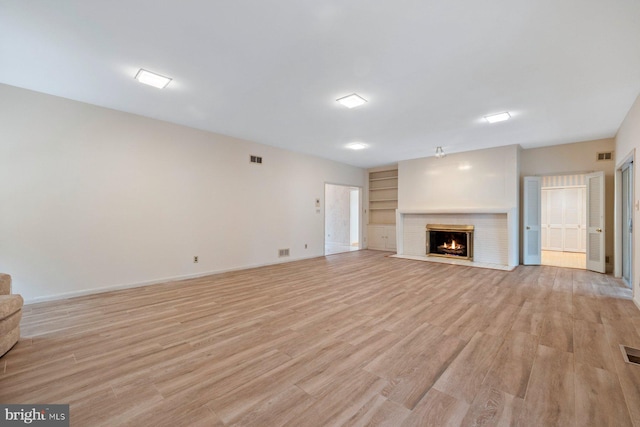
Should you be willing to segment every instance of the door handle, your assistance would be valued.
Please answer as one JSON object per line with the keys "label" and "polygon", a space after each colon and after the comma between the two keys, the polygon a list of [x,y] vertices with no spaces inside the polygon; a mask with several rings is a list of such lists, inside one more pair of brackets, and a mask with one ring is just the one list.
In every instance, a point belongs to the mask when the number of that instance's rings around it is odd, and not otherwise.
{"label": "door handle", "polygon": [[530,226],[526,226],[526,229],[529,230],[532,228]]}
{"label": "door handle", "polygon": [[602,229],[600,228],[596,228],[596,230],[595,231],[599,233],[603,232],[602,231]]}

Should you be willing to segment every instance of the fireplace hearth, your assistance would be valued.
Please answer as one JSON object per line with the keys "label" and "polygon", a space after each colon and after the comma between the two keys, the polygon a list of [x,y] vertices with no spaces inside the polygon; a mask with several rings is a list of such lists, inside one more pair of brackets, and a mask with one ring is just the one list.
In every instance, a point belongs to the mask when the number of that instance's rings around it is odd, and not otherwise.
{"label": "fireplace hearth", "polygon": [[473,260],[473,235],[474,225],[431,224],[427,224],[426,229],[426,255],[469,260]]}

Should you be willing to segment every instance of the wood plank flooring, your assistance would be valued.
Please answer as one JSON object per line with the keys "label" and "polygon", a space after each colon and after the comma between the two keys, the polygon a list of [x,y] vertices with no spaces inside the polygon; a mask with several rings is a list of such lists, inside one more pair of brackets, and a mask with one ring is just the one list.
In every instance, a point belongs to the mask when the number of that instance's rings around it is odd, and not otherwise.
{"label": "wood plank flooring", "polygon": [[640,426],[640,367],[624,363],[619,344],[640,348],[640,312],[631,301],[631,291],[610,276],[567,268],[522,266],[510,272],[397,259],[376,251],[359,251],[296,262],[59,301],[24,306],[21,341],[0,361],[0,403],[70,403],[72,426],[198,426],[444,426],[558,426]]}
{"label": "wood plank flooring", "polygon": [[541,261],[542,265],[550,266],[585,269],[586,267],[586,253],[570,252],[548,251],[543,250],[541,253]]}

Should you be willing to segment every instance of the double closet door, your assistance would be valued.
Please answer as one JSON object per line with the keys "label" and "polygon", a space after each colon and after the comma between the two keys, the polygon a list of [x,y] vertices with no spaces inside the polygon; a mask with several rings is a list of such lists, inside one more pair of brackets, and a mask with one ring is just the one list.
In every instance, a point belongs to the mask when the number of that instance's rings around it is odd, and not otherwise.
{"label": "double closet door", "polygon": [[541,189],[541,241],[543,250],[570,252],[586,252],[587,229],[586,224],[586,187],[545,188]]}

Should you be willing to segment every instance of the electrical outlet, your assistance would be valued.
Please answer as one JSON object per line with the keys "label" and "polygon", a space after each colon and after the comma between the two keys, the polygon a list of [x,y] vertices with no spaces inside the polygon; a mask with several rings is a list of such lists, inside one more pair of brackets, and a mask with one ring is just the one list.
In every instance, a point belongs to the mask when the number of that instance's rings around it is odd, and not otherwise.
{"label": "electrical outlet", "polygon": [[193,262],[196,263],[198,263],[198,256],[194,256],[193,258]]}

